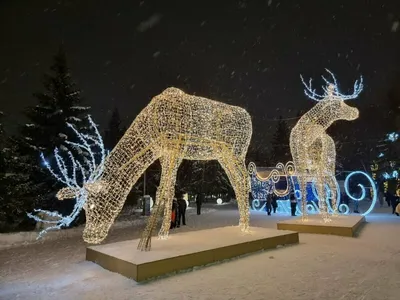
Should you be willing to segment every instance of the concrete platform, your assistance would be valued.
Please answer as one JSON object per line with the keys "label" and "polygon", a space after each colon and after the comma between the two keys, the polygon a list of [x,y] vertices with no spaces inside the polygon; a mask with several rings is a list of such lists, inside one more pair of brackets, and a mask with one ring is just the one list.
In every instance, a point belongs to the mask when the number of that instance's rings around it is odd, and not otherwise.
{"label": "concrete platform", "polygon": [[365,217],[360,215],[345,215],[333,216],[331,222],[324,223],[321,215],[308,215],[308,221],[303,222],[301,217],[298,217],[291,219],[283,221],[279,221],[277,224],[277,229],[282,230],[287,230],[296,231],[302,233],[329,234],[341,236],[354,237],[356,233],[365,222]]}
{"label": "concrete platform", "polygon": [[132,240],[103,245],[88,247],[86,253],[86,260],[94,262],[108,270],[133,279],[139,282],[170,273],[192,268],[196,266],[203,266],[208,264],[267,249],[275,248],[279,245],[295,244],[299,242],[299,236],[297,232],[285,231],[263,228],[251,227],[251,234],[244,234],[240,232],[239,227],[227,227],[172,234],[168,240],[159,240],[153,237],[152,244],[152,250],[148,252],[137,251],[138,240]]}

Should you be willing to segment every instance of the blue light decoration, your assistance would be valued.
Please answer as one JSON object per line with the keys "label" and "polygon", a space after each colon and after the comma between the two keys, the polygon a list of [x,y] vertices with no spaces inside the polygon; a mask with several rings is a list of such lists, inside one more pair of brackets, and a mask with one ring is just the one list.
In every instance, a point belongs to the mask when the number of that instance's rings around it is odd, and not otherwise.
{"label": "blue light decoration", "polygon": [[384,157],[384,153],[380,153],[378,156],[378,158],[380,158]]}
{"label": "blue light decoration", "polygon": [[344,185],[345,190],[347,195],[354,201],[361,201],[365,199],[366,193],[366,188],[361,184],[356,185],[361,189],[361,196],[357,198],[352,195],[349,190],[349,181],[352,176],[357,175],[362,175],[366,177],[370,183],[373,191],[373,197],[372,202],[368,210],[361,215],[365,216],[368,215],[373,209],[375,207],[377,200],[377,192],[374,180],[367,174],[365,172],[359,171],[356,171],[352,172],[346,177]]}
{"label": "blue light decoration", "polygon": [[387,140],[393,142],[397,141],[399,137],[399,134],[395,132],[391,132],[393,133],[388,133],[387,136]]}
{"label": "blue light decoration", "polygon": [[[90,124],[90,128],[94,130],[94,136],[80,133],[77,130],[72,124],[67,123],[68,127],[72,129],[81,143],[77,143],[66,141],[66,143],[76,148],[84,151],[88,153],[89,159],[85,159],[83,164],[76,159],[69,150],[67,154],[72,166],[67,166],[66,162],[60,154],[57,147],[54,151],[54,156],[59,173],[58,175],[50,165],[41,152],[41,156],[42,162],[47,169],[57,180],[66,185],[66,187],[62,189],[57,193],[57,197],[62,200],[62,194],[75,194],[76,202],[71,213],[65,216],[56,211],[51,211],[39,209],[34,209],[34,213],[42,213],[56,220],[47,220],[31,213],[26,214],[35,221],[54,225],[42,230],[38,235],[37,239],[42,238],[44,234],[51,230],[55,230],[67,227],[73,222],[85,206],[87,195],[85,189],[81,186],[96,182],[102,174],[104,165],[104,161],[107,155],[107,151],[105,150],[102,138],[98,130],[97,126],[93,121],[89,115],[88,120]],[[94,154],[93,146],[101,151]],[[95,158],[100,155],[100,160]]]}
{"label": "blue light decoration", "polygon": [[[263,183],[262,178],[255,176],[255,166],[251,166],[252,168],[250,172],[252,193],[254,199],[251,206],[251,209],[257,211],[261,211],[265,210],[267,195],[273,193],[277,194],[275,184],[279,181],[268,179]],[[350,193],[349,188],[349,181],[353,176],[358,175],[365,176],[371,185],[372,191],[372,201],[368,210],[361,215],[366,216],[372,211],[376,204],[377,200],[377,193],[374,180],[367,174],[361,171],[353,171],[345,179],[345,192],[353,201],[361,201],[365,199],[366,195],[366,188],[361,184],[356,185],[361,189],[361,196],[357,198]],[[288,198],[290,192],[294,191],[297,199],[301,199],[301,192],[295,175],[288,176],[286,173],[283,177],[290,178],[290,188],[286,189],[286,194],[280,195],[280,199],[276,201],[278,205],[277,212],[280,213],[291,214],[290,202]],[[315,182],[309,182],[306,187],[307,191],[307,210],[309,214],[315,214],[320,213],[320,211],[317,203],[319,199],[315,186]],[[341,192],[340,187],[335,177],[333,177],[335,183],[336,189],[338,209],[338,213],[346,215],[350,213],[350,209],[348,205],[344,203],[341,203]],[[327,184],[325,184],[326,200],[328,211],[331,215],[334,211],[331,205],[332,192]],[[297,215],[301,215],[302,213],[298,206],[296,210]],[[265,201],[262,205],[261,201]]]}
{"label": "blue light decoration", "polygon": [[397,170],[394,170],[393,172],[389,174],[388,172],[383,173],[382,176],[385,177],[383,178],[387,180],[390,179],[397,179],[399,176],[399,174]]}

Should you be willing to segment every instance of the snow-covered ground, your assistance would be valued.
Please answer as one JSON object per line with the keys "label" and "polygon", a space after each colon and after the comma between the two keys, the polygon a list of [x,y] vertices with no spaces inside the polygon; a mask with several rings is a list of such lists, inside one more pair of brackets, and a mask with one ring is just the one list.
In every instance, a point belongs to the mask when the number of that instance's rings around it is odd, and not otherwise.
{"label": "snow-covered ground", "polygon": [[[85,245],[79,235],[6,249],[0,251],[0,299],[153,299],[275,299],[321,299],[328,300],[333,299],[368,300],[400,299],[400,218],[390,214],[390,208],[377,208],[374,213],[367,218],[368,222],[357,239],[332,236],[300,234],[300,244],[255,254],[228,262],[194,270],[142,284],[105,270],[93,263],[85,261]],[[188,226],[179,228],[175,232],[234,225],[238,223],[238,211],[230,205],[208,206],[210,210],[205,214],[188,216]],[[138,221],[136,226],[116,226],[110,233],[106,243],[130,239],[138,238],[143,225]],[[276,221],[287,217],[280,215],[266,216],[265,212],[253,212],[251,219],[252,226],[276,228]]]}

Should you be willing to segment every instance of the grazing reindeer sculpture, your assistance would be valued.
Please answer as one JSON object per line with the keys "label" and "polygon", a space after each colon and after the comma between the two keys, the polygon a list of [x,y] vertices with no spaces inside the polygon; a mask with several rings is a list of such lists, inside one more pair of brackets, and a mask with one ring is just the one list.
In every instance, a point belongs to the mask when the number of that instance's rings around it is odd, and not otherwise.
{"label": "grazing reindeer sculpture", "polygon": [[324,188],[325,182],[331,191],[332,207],[335,214],[337,211],[335,181],[335,167],[336,153],[335,144],[332,138],[326,133],[326,129],[334,122],[338,120],[347,120],[349,121],[357,119],[359,115],[358,109],[347,105],[344,101],[357,98],[363,88],[362,76],[354,85],[354,92],[350,95],[345,95],[339,92],[338,85],[334,75],[329,70],[325,70],[331,75],[333,82],[328,81],[323,75],[322,77],[328,86],[323,87],[324,95],[318,95],[311,87],[311,78],[308,85],[305,83],[302,76],[300,76],[303,84],[305,87],[304,93],[310,98],[318,102],[315,106],[302,116],[292,130],[290,136],[290,147],[298,178],[300,184],[302,199],[302,206],[303,220],[307,220],[306,197],[306,188],[307,182],[314,182],[318,195],[320,211],[325,222],[331,221],[328,213]]}
{"label": "grazing reindeer sculpture", "polygon": [[170,226],[172,202],[174,195],[174,189],[178,167],[183,159],[194,160],[218,160],[226,172],[233,187],[238,201],[240,216],[239,224],[242,231],[249,231],[249,211],[248,194],[250,190],[250,184],[245,165],[245,158],[252,134],[252,125],[250,115],[243,109],[196,96],[189,95],[178,89],[172,87],[165,90],[151,101],[136,118],[132,124],[101,166],[101,175],[98,180],[80,188],[68,187],[60,190],[57,196],[61,199],[74,197],[78,193],[86,196],[86,224],[83,235],[85,241],[91,243],[99,243],[105,239],[112,224],[122,208],[128,194],[133,186],[142,174],[155,160],[160,159],[162,169],[161,174],[160,185],[157,191],[156,201],[144,232],[138,246],[140,250],[151,250],[151,237],[163,210],[164,216],[162,226],[159,232],[159,238],[167,238]]}

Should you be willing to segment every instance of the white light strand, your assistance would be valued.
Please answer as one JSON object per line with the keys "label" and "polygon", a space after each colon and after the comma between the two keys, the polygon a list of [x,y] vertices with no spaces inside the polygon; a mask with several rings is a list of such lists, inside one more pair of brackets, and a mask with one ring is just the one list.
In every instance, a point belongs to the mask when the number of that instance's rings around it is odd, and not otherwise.
{"label": "white light strand", "polygon": [[[69,198],[76,198],[76,202],[72,211],[69,215],[65,216],[56,211],[51,211],[39,209],[35,209],[33,213],[41,213],[47,216],[56,219],[54,220],[48,220],[31,213],[26,214],[31,218],[38,222],[55,225],[43,229],[38,235],[38,239],[50,230],[54,230],[69,226],[76,218],[85,206],[87,198],[87,194],[85,190],[81,188],[77,180],[77,171],[82,175],[83,184],[95,182],[101,174],[102,168],[106,155],[102,139],[96,126],[89,115],[88,118],[91,128],[95,131],[95,138],[90,138],[100,150],[100,158],[98,170],[97,172],[89,172],[90,176],[86,176],[85,171],[80,162],[75,159],[72,153],[68,150],[68,156],[72,166],[72,172],[69,174],[67,165],[59,153],[58,147],[54,151],[54,155],[58,169],[61,175],[57,174],[52,168],[42,153],[40,155],[43,162],[48,171],[59,181],[67,186],[67,187],[60,190],[57,194],[57,198],[61,200]],[[96,164],[95,154],[87,142],[88,137],[80,134],[73,125],[67,123],[68,125],[85,145],[81,145],[76,143],[66,142],[71,145],[76,145],[84,149],[89,152],[92,159],[92,164],[89,169],[93,171]]]}
{"label": "white light strand", "polygon": [[353,88],[353,93],[348,95],[341,93],[339,90],[337,81],[333,73],[329,69],[324,69],[332,76],[333,82],[328,81],[323,75],[322,79],[326,82],[327,86],[322,88],[325,94],[321,95],[316,93],[316,89],[312,89],[312,79],[310,78],[308,85],[304,79],[302,75],[300,75],[301,80],[305,88],[304,91],[307,97],[316,101],[320,101],[336,99],[344,101],[345,100],[356,99],[363,89],[363,78],[361,75],[360,79],[355,81]]}
{"label": "white light strand", "polygon": [[[218,160],[227,174],[236,195],[240,213],[239,224],[240,229],[245,232],[249,232],[249,210],[248,195],[250,187],[245,165],[245,158],[252,134],[251,117],[244,109],[197,96],[189,95],[178,89],[171,87],[154,97],[151,101],[139,114],[116,146],[107,157],[104,163],[96,168],[92,154],[88,164],[90,179],[81,187],[58,192],[60,197],[69,197],[77,192],[85,198],[86,225],[83,234],[83,239],[89,243],[101,243],[107,236],[110,228],[121,209],[132,187],[148,167],[156,160],[160,158],[161,170],[160,185],[157,190],[156,201],[138,246],[139,250],[150,250],[152,233],[156,227],[159,217],[164,216],[158,236],[162,240],[168,238],[171,218],[172,201],[175,193],[175,184],[178,168],[183,159],[192,160]],[[87,141],[91,138],[76,132],[83,144],[69,143],[85,150],[89,149]]]}

